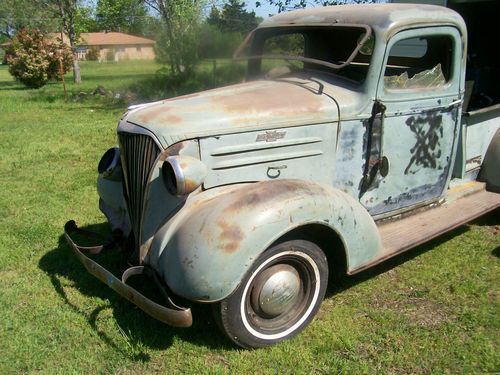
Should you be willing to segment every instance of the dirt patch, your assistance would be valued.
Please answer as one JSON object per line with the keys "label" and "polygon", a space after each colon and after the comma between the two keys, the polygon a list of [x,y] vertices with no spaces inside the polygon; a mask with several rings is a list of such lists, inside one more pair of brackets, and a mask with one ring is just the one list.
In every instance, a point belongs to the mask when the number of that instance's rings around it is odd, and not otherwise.
{"label": "dirt patch", "polygon": [[376,301],[375,306],[393,311],[404,316],[414,325],[430,328],[436,328],[454,319],[453,316],[445,307],[438,303],[425,298],[409,297],[407,299],[390,301]]}
{"label": "dirt patch", "polygon": [[229,362],[223,355],[217,354],[208,354],[205,358],[205,362],[208,367],[211,367],[215,365],[222,365],[226,368],[230,368]]}

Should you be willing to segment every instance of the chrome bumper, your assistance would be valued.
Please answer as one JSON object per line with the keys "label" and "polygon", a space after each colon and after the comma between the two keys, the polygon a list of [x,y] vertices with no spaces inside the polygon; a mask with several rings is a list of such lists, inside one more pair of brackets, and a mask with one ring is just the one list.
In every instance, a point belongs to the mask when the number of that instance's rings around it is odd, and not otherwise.
{"label": "chrome bumper", "polygon": [[162,306],[151,300],[146,297],[133,288],[126,284],[126,280],[133,275],[145,274],[153,279],[159,285],[159,281],[153,270],[146,266],[137,266],[129,268],[123,273],[121,281],[110,272],[84,254],[97,254],[105,248],[105,245],[91,247],[77,246],[70,236],[71,232],[81,231],[77,227],[75,222],[71,220],[66,223],[64,227],[64,234],[67,242],[74,253],[90,274],[92,274],[120,295],[136,305],[146,313],[152,317],[166,324],[177,327],[188,327],[192,325],[192,314],[190,308],[183,308],[175,305],[166,293],[165,289],[160,286],[160,290],[168,303],[169,307]]}

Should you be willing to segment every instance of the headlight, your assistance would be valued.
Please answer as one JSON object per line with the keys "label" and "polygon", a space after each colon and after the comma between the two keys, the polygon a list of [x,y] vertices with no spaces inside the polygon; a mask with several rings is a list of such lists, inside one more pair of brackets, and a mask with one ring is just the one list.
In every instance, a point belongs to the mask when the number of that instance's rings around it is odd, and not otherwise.
{"label": "headlight", "polygon": [[166,188],[171,194],[179,196],[189,194],[198,188],[203,182],[207,174],[207,169],[204,163],[194,157],[188,156],[170,156],[164,161],[162,168],[162,175]]}
{"label": "headlight", "polygon": [[114,147],[107,150],[101,158],[98,165],[98,173],[105,178],[113,180],[120,180],[122,171],[121,172],[120,157],[120,150],[118,147]]}

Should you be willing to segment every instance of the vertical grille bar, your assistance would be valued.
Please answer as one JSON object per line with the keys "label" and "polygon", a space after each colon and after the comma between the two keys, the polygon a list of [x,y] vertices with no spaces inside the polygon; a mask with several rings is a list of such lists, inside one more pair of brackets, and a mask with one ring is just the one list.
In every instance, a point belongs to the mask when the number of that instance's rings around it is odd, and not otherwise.
{"label": "vertical grille bar", "polygon": [[124,174],[127,204],[131,223],[135,238],[136,248],[139,244],[140,236],[141,215],[144,207],[145,191],[149,174],[153,166],[156,159],[161,152],[159,148],[151,137],[142,134],[118,133],[118,135],[121,151],[121,161]]}

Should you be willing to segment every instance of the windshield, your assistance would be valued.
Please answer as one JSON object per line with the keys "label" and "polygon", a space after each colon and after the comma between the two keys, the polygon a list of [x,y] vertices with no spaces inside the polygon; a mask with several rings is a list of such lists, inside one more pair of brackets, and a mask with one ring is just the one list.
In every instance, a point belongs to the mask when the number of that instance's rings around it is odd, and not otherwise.
{"label": "windshield", "polygon": [[248,78],[275,78],[302,71],[318,70],[341,76],[357,83],[363,82],[366,76],[373,48],[374,40],[369,27],[364,25],[336,25],[334,26],[324,26],[306,27],[302,26],[267,28],[257,29],[250,35],[235,53],[235,59],[249,59],[248,70]]}

